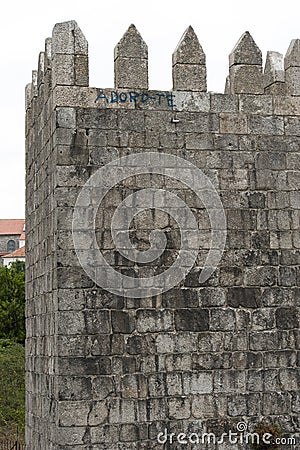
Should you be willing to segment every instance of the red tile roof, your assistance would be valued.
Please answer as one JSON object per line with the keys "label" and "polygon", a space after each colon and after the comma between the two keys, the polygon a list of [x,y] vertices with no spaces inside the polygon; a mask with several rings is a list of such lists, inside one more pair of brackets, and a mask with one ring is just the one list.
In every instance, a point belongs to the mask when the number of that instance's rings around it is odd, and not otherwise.
{"label": "red tile roof", "polygon": [[22,235],[25,223],[25,219],[0,219],[0,235]]}
{"label": "red tile roof", "polygon": [[23,246],[12,252],[7,254],[1,257],[6,258],[10,258],[25,257],[25,246]]}

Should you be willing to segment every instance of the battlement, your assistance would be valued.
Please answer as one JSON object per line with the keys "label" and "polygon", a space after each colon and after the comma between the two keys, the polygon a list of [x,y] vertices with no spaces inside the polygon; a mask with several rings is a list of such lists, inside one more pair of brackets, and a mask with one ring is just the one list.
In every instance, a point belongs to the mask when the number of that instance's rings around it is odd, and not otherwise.
{"label": "battlement", "polygon": [[[239,39],[229,56],[229,74],[226,80],[225,94],[240,94],[300,96],[300,39],[293,39],[285,56],[273,51],[268,51],[264,71],[262,67],[262,53],[247,30]],[[38,95],[49,96],[49,90],[57,90],[59,96],[64,92],[74,95],[78,90],[63,90],[62,87],[71,87],[83,88],[89,86],[88,44],[81,30],[75,21],[55,24],[51,38],[46,39],[44,52],[39,54],[38,70],[33,72],[32,83],[26,87],[26,104],[29,108],[32,98]],[[130,26],[114,49],[114,90],[118,92],[137,91],[138,93],[148,90],[148,50],[147,45],[134,25]],[[184,92],[203,93],[207,92],[206,71],[206,56],[193,28],[189,26],[180,40],[172,56],[172,62],[173,92]],[[92,104],[99,94],[94,97],[97,88],[84,91]],[[105,101],[105,106],[126,103],[125,97],[118,102],[115,95],[114,101]],[[132,95],[130,103],[140,103],[133,101]],[[142,100],[138,96],[133,100]]]}

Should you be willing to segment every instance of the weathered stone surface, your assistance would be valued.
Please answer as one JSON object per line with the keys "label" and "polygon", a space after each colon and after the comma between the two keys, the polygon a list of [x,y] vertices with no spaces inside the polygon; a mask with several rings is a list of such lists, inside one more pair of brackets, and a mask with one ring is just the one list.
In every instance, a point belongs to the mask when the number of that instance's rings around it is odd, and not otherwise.
{"label": "weathered stone surface", "polygon": [[206,91],[206,60],[205,55],[196,35],[192,27],[190,25],[183,35],[172,56],[173,72],[173,89],[180,91]]}
{"label": "weathered stone surface", "polygon": [[232,51],[229,56],[229,66],[242,64],[247,65],[262,65],[262,55],[260,49],[258,48],[251,35],[247,30],[240,38]]}
{"label": "weathered stone surface", "polygon": [[261,306],[261,293],[260,289],[254,288],[245,288],[239,287],[241,288],[235,287],[237,288],[232,288],[228,289],[228,294],[227,301],[229,306],[237,308],[239,307],[248,308],[257,308]]}
{"label": "weathered stone surface", "polygon": [[290,44],[285,56],[284,61],[284,66],[285,70],[289,68],[290,67],[300,67],[300,39],[293,39]]}
{"label": "weathered stone surface", "polygon": [[176,63],[189,64],[198,64],[205,65],[206,60],[205,55],[197,37],[192,27],[189,26],[181,38],[172,56],[172,62],[174,66]]}
{"label": "weathered stone surface", "polygon": [[209,325],[208,322],[209,320],[208,315],[208,311],[207,309],[195,311],[186,309],[187,310],[179,310],[175,312],[175,327],[177,331],[203,331],[208,330]]}
{"label": "weathered stone surface", "polygon": [[263,83],[263,75],[261,66],[255,65],[244,65],[235,65],[231,66],[229,71],[230,75],[230,85],[231,93],[238,93],[259,94],[264,94]]}
{"label": "weathered stone surface", "polygon": [[186,90],[195,91],[206,92],[206,67],[194,64],[181,64],[177,63],[173,68],[173,86],[174,90],[183,91],[188,91]]}
{"label": "weathered stone surface", "polygon": [[115,88],[135,88],[148,89],[148,51],[147,46],[135,26],[132,24],[116,46],[114,51],[115,71]]}
{"label": "weathered stone surface", "polygon": [[287,92],[291,95],[295,95],[300,96],[300,83],[299,79],[300,73],[300,39],[295,39],[291,41],[291,42],[284,59],[284,63],[285,73]]}
{"label": "weathered stone surface", "polygon": [[299,96],[300,94],[300,85],[299,81],[300,73],[300,67],[296,67],[292,68],[288,68],[285,73],[286,85],[287,92],[291,95]]}
{"label": "weathered stone surface", "polygon": [[75,21],[70,21],[56,24],[53,30],[51,45],[51,54],[53,74],[52,79],[52,89],[57,85],[67,85],[88,86],[89,81],[88,60],[88,44],[82,32]]}
{"label": "weathered stone surface", "polygon": [[113,331],[119,333],[131,333],[135,328],[135,326],[133,318],[127,312],[123,311],[112,311],[112,319],[111,317]]}
{"label": "weathered stone surface", "polygon": [[264,83],[265,89],[275,84],[282,83],[286,82],[285,81],[284,66],[284,62],[283,55],[278,52],[274,52],[268,51],[267,54],[264,72]]}
{"label": "weathered stone surface", "polygon": [[292,307],[288,307],[290,308],[278,308],[276,311],[276,323],[279,329],[285,329],[298,328],[299,324],[299,319],[297,311],[298,310]]}
{"label": "weathered stone surface", "polygon": [[261,51],[258,48],[249,32],[245,32],[239,40],[229,56],[229,77],[226,89],[226,93],[229,93],[229,88],[231,93],[244,93],[259,94],[263,93],[262,57]]}

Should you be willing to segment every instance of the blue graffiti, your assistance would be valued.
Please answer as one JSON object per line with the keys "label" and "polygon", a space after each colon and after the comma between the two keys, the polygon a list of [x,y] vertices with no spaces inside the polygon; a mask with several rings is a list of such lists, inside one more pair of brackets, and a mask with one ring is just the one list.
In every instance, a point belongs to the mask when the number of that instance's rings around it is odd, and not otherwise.
{"label": "blue graffiti", "polygon": [[126,92],[108,91],[101,90],[99,94],[96,98],[94,102],[96,103],[100,101],[100,100],[104,100],[106,104],[119,103],[130,103],[140,101],[142,105],[150,102],[153,104],[164,105],[165,103],[168,107],[173,108],[177,106],[174,103],[175,95],[171,93],[167,93],[159,92],[151,94],[147,92],[140,93],[133,91]]}

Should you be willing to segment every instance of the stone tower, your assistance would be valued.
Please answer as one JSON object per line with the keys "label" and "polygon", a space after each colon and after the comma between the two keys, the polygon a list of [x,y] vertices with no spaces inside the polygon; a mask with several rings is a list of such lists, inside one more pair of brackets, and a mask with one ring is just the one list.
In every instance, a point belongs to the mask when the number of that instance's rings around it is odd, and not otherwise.
{"label": "stone tower", "polygon": [[[285,57],[276,52],[268,52],[264,72],[261,52],[248,32],[244,33],[229,56],[229,71],[224,94],[207,92],[205,54],[192,27],[186,30],[173,55],[173,91],[148,90],[148,47],[133,24],[129,28],[115,48],[115,86],[111,89],[89,88],[88,63],[88,43],[75,21],[55,24],[51,40],[47,39],[31,83],[26,88],[26,168],[27,342],[27,450],[134,450],[200,448],[202,433],[214,433],[217,439],[230,430],[242,433],[241,422],[252,432],[264,417],[268,422],[277,422],[287,435],[297,437],[300,407],[299,386],[299,247],[299,190],[300,40],[293,40]],[[250,449],[247,443],[215,443],[211,434],[207,449]],[[163,273],[175,264],[186,241],[185,258],[167,278]],[[199,239],[191,232],[194,219],[198,225]],[[149,280],[164,280],[154,288]],[[194,259],[189,267],[192,247]],[[128,232],[122,228],[126,221]]]}

